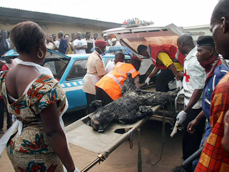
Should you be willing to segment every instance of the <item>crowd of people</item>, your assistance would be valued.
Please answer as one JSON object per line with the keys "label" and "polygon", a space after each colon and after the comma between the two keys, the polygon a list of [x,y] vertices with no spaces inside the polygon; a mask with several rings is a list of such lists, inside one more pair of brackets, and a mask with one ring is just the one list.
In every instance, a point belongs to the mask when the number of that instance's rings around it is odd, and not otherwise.
{"label": "crowd of people", "polygon": [[[3,131],[4,119],[4,113],[6,113],[7,119],[7,128],[8,130],[11,126],[12,120],[11,121],[11,116],[8,111],[6,107],[2,96],[0,96],[0,134],[5,132]],[[8,37],[8,32],[5,30],[1,30],[0,33],[0,57],[11,48],[10,41]],[[5,61],[0,60],[0,71],[7,71],[11,69],[16,66],[16,61],[15,63],[14,59],[9,58],[5,58]]]}
{"label": "crowd of people", "polygon": [[[83,36],[81,32],[77,32],[73,37],[72,39],[71,39],[69,34],[64,34],[61,30],[58,34],[58,36],[59,42],[57,39],[55,34],[51,35],[46,35],[46,47],[49,49],[56,50],[64,54],[82,54],[91,53],[95,48],[95,41],[98,40],[98,35],[99,34],[95,33],[93,38],[91,35],[91,32],[86,32],[85,37],[84,39]],[[108,38],[110,37],[106,34],[103,35],[103,40],[107,42],[107,46],[106,49],[107,49],[111,46],[122,46],[116,38]]]}
{"label": "crowd of people", "polygon": [[[82,54],[91,53],[95,48],[95,41],[98,40],[98,34],[94,33],[93,37],[91,36],[91,32],[86,32],[85,36],[80,32],[78,32],[72,36],[72,39],[69,34],[65,34],[61,31],[56,35],[57,34],[47,35],[46,33],[45,39],[45,43],[47,48],[53,50],[55,50],[61,53],[66,54]],[[10,38],[10,34],[9,32],[5,30],[1,30],[0,33],[0,57],[6,52],[9,50],[14,48],[14,46],[11,42]],[[114,46],[121,46],[121,45],[117,39],[112,36],[106,35],[108,34],[103,34],[103,40],[107,42],[108,43],[106,49],[109,49],[109,47]]]}
{"label": "crowd of people", "polygon": [[176,117],[178,124],[184,126],[182,141],[183,159],[187,159],[200,148],[203,148],[201,155],[185,167],[179,166],[173,169],[174,172],[185,171],[208,172],[206,171],[220,172],[229,171],[229,73],[229,69],[221,60],[219,54],[225,59],[229,59],[229,53],[228,49],[229,39],[229,0],[220,0],[214,9],[211,18],[210,29],[213,36],[199,36],[196,47],[191,35],[187,33],[181,34],[177,40],[177,47],[169,45],[158,46],[152,45],[139,45],[137,50],[140,55],[150,57],[156,67],[144,83],[140,83],[138,71],[141,65],[142,59],[136,56],[131,57],[130,63],[124,63],[124,55],[121,51],[115,54],[115,60],[110,62],[109,68],[105,69],[102,58],[107,46],[119,46],[116,38],[108,39],[108,35],[104,34],[104,40],[97,39],[98,35],[91,39],[91,33],[87,32],[84,40],[79,31],[71,42],[69,35],[59,31],[58,36],[60,42],[56,40],[56,35],[46,36],[39,25],[31,21],[21,22],[13,27],[10,34],[10,43],[1,31],[0,38],[1,45],[7,52],[12,42],[20,56],[16,66],[14,61],[6,58],[6,64],[2,64],[2,73],[0,79],[1,106],[6,106],[10,114],[14,114],[16,119],[12,125],[9,121],[8,132],[0,139],[0,154],[6,146],[7,153],[16,171],[30,171],[34,169],[38,171],[63,171],[65,167],[67,171],[80,171],[75,166],[68,148],[62,117],[68,106],[65,93],[50,71],[38,65],[45,59],[47,47],[58,51],[64,54],[71,53],[82,54],[89,53],[94,48],[86,63],[87,72],[85,76],[83,89],[87,97],[89,114],[93,109],[89,104],[94,100],[99,100],[105,105],[122,97],[121,87],[127,78],[127,73],[131,73],[135,86],[139,88],[150,83],[151,79],[160,70],[156,84],[156,91],[168,92],[168,82],[175,77],[178,89],[184,88],[184,108]]}

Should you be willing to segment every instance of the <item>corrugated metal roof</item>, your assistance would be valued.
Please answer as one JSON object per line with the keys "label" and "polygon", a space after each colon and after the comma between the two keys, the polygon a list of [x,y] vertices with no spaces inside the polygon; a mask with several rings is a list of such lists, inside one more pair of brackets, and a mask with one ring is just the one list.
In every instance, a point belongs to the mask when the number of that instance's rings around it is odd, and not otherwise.
{"label": "corrugated metal roof", "polygon": [[23,20],[31,20],[50,21],[64,23],[68,23],[81,24],[98,26],[112,28],[116,27],[120,27],[122,24],[117,23],[109,22],[102,21],[89,19],[83,18],[74,17],[47,13],[32,11],[25,10],[12,8],[2,7],[0,7],[0,17],[7,18],[17,18]]}

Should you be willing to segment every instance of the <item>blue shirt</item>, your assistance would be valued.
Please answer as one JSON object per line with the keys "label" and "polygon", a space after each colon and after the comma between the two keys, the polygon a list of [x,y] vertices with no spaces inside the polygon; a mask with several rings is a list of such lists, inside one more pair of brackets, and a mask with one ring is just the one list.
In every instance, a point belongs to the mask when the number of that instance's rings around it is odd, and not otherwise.
{"label": "blue shirt", "polygon": [[62,38],[60,41],[59,48],[60,49],[58,49],[60,53],[65,54],[68,47],[68,43],[67,43],[66,39]]}
{"label": "blue shirt", "polygon": [[215,68],[214,74],[206,81],[206,84],[203,91],[202,104],[202,108],[204,112],[205,117],[208,119],[208,123],[207,123],[205,131],[205,135],[203,139],[202,140],[200,145],[202,145],[202,142],[209,136],[211,132],[210,121],[210,109],[211,99],[212,93],[216,86],[219,82],[225,75],[229,70],[229,68],[223,64],[221,64]]}

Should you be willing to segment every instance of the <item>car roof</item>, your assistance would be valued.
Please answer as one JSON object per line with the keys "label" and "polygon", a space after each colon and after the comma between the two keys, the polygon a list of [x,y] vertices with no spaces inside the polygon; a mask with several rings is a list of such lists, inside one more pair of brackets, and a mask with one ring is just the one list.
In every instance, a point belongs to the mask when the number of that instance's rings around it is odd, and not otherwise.
{"label": "car roof", "polygon": [[87,59],[88,58],[90,54],[67,54],[67,56],[71,58],[82,59]]}
{"label": "car roof", "polygon": [[[19,56],[18,51],[17,53],[15,49],[12,49],[6,52],[6,53],[1,56],[4,57],[18,57]],[[58,52],[50,49],[47,49],[47,53],[48,51],[51,55],[52,54],[58,55],[62,57],[70,59],[69,58],[69,57],[64,54]]]}
{"label": "car roof", "polygon": [[[46,59],[50,59],[61,58],[70,60],[71,58],[78,59],[88,59],[88,58],[90,54],[68,54],[66,55],[50,49],[47,49],[47,53],[48,52],[52,55],[46,54]],[[6,52],[6,53],[1,56],[3,57],[17,57],[20,55],[13,49],[10,50]],[[103,57],[108,58],[114,58],[114,56],[115,54],[108,53],[103,56]],[[129,59],[131,58],[127,55],[126,54],[125,59]]]}
{"label": "car roof", "polygon": [[10,57],[19,56],[19,54],[13,49],[12,49],[8,51],[1,56],[3,57]]}
{"label": "car roof", "polygon": [[[90,52],[89,54],[67,54],[67,56],[71,58],[82,59],[88,59],[89,55],[90,57]],[[115,54],[107,53],[106,54],[101,57],[103,58],[114,58]],[[126,55],[125,54],[125,59],[130,59],[130,56]]]}
{"label": "car roof", "polygon": [[169,44],[177,46],[177,39],[182,32],[183,34],[183,29],[182,27],[178,27],[174,24],[170,24],[166,26],[146,25],[140,25],[128,26],[117,28],[106,30],[102,32],[105,34],[114,34],[119,41],[125,46],[129,48],[134,54],[138,54],[137,51],[137,46],[141,44],[146,45],[155,44],[160,45],[165,44]]}

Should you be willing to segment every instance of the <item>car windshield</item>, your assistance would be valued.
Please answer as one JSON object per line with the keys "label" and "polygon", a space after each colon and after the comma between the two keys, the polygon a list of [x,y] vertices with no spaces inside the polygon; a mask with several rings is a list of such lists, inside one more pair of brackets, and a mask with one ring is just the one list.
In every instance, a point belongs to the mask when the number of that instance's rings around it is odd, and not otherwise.
{"label": "car windshield", "polygon": [[41,64],[45,67],[49,68],[52,72],[54,76],[57,80],[60,80],[68,64],[70,59],[63,57],[62,57],[59,55],[54,54],[50,53],[47,52],[46,57],[43,63]]}
{"label": "car windshield", "polygon": [[67,80],[70,80],[81,79],[85,76],[86,72],[86,68],[85,68],[87,60],[85,59],[83,60],[76,60],[72,66],[70,71],[67,77]]}

